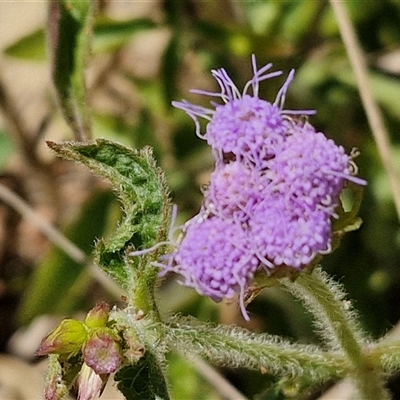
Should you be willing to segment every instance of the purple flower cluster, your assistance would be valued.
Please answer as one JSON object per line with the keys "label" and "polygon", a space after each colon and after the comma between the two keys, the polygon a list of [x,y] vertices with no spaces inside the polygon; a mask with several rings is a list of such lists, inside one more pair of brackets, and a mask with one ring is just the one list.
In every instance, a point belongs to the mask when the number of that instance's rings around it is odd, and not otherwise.
{"label": "purple flower cluster", "polygon": [[[335,212],[345,181],[350,180],[360,184],[366,182],[354,176],[356,169],[351,156],[320,132],[316,131],[307,121],[307,116],[315,112],[284,110],[283,105],[287,89],[294,75],[292,70],[273,103],[258,98],[259,82],[280,75],[280,71],[267,73],[272,65],[268,65],[258,70],[253,56],[254,76],[246,85],[241,94],[224,69],[211,71],[222,90],[218,93],[199,91],[193,92],[221,98],[225,103],[210,109],[194,105],[185,101],[172,103],[176,107],[182,109],[195,120],[197,135],[206,141],[212,149],[215,160],[215,169],[204,192],[204,200],[201,212],[183,226],[183,237],[173,253],[166,255],[161,265],[164,272],[172,270],[184,276],[184,284],[195,288],[199,293],[209,296],[217,301],[240,294],[240,302],[243,315],[248,318],[244,306],[244,292],[247,284],[252,279],[257,268],[262,267],[268,272],[272,269],[281,266],[299,269],[309,264],[317,254],[329,252],[331,244],[331,219],[337,217]],[[198,116],[209,120],[205,133],[201,133]]]}

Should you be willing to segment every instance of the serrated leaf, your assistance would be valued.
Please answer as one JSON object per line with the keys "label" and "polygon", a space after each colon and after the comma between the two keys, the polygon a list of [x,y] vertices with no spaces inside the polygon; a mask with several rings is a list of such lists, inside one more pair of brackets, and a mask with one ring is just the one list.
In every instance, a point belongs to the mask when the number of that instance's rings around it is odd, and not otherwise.
{"label": "serrated leaf", "polygon": [[53,80],[64,117],[79,140],[91,138],[91,131],[90,114],[87,108],[85,78],[85,69],[90,46],[92,26],[92,17],[94,2],[87,0],[82,1],[74,0],[57,0],[50,2],[49,25],[49,38]]}
{"label": "serrated leaf", "polygon": [[123,394],[127,400],[168,400],[169,396],[167,386],[159,363],[154,354],[147,350],[145,354],[136,365],[130,365],[119,370],[113,379],[118,383],[118,388]]}
{"label": "serrated leaf", "polygon": [[22,59],[34,61],[45,61],[47,57],[46,56],[46,44],[45,33],[43,29],[39,29],[19,39],[14,43],[6,48],[4,51],[6,55],[17,58]]}
{"label": "serrated leaf", "polygon": [[104,139],[100,139],[93,142],[70,142],[60,143],[48,142],[49,147],[65,158],[81,162],[94,172],[110,181],[122,204],[124,216],[113,236],[106,240],[100,240],[96,247],[96,259],[99,266],[124,287],[136,288],[139,293],[151,288],[157,278],[157,270],[150,265],[150,261],[158,258],[158,251],[139,257],[127,257],[127,251],[138,250],[150,248],[160,241],[165,239],[169,218],[170,207],[167,188],[163,174],[156,166],[150,147],[137,151]]}

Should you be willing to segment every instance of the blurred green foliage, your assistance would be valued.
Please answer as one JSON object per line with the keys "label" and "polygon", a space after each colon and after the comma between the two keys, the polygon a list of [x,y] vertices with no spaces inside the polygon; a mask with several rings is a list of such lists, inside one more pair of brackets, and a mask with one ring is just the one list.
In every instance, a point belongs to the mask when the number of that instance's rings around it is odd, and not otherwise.
{"label": "blurred green foliage", "polygon": [[14,148],[13,142],[9,138],[4,131],[0,131],[0,170],[1,172],[6,163],[11,153],[13,152]]}
{"label": "blurred green foliage", "polygon": [[[294,2],[268,1],[196,1],[164,0],[153,4],[159,17],[112,19],[106,10],[110,2],[103,2],[94,19],[92,55],[87,64],[96,64],[99,58],[107,55],[113,62],[93,88],[88,86],[88,98],[93,99],[98,92],[114,104],[112,111],[92,106],[93,138],[106,137],[139,148],[148,145],[152,146],[160,166],[165,170],[174,201],[178,205],[180,222],[195,214],[201,203],[201,185],[207,183],[207,177],[212,168],[212,158],[206,144],[195,137],[193,121],[181,111],[172,109],[171,100],[184,98],[206,107],[210,99],[188,93],[190,89],[218,90],[210,75],[210,69],[224,67],[240,89],[252,76],[250,56],[255,53],[259,67],[271,61],[275,68],[284,71],[284,77],[262,82],[259,96],[272,101],[290,69],[297,69],[296,77],[287,94],[286,109],[317,109],[317,115],[310,118],[311,123],[349,151],[356,146],[362,153],[356,161],[360,170],[359,175],[369,181],[359,214],[363,221],[361,229],[346,236],[337,250],[322,261],[323,267],[344,285],[360,314],[363,325],[374,338],[382,335],[400,319],[400,230],[387,179],[360,102],[356,85],[334,17],[327,2],[302,0]],[[394,54],[400,47],[400,3],[394,0],[364,1],[345,1],[370,66],[370,77],[374,95],[382,109],[390,132],[395,160],[400,160],[400,105],[400,67],[395,71],[382,67],[379,62],[383,55]],[[249,307],[255,328],[309,342],[317,340],[308,326],[308,316],[286,294],[267,288]],[[158,65],[157,73],[146,78],[134,73],[135,59],[130,60],[132,68],[119,61],[132,43],[143,40],[143,35],[155,34],[164,29],[168,38],[160,56],[144,60],[149,66]],[[271,379],[254,373],[229,372],[229,375],[246,395],[260,399],[280,399],[289,397],[287,388],[267,389]],[[45,31],[39,29],[5,49],[5,54],[23,60],[43,60],[50,65],[50,58],[45,55]],[[178,311],[203,318],[226,320],[212,302],[206,299],[188,297],[185,292],[176,291]],[[178,374],[183,380],[172,392],[189,394],[192,385],[201,385],[189,370],[185,377],[180,371],[183,367],[173,358],[171,374]],[[130,94],[122,96],[119,88],[106,91],[112,86],[107,75],[117,76]],[[11,149],[9,142],[0,135],[0,161]],[[100,226],[89,224],[93,240],[104,232]],[[65,264],[55,255],[49,255],[42,263]],[[173,282],[167,282],[160,290],[161,304]],[[84,213],[108,214],[108,201],[100,212],[97,207]],[[72,232],[70,236],[81,246],[88,238],[80,239]],[[40,288],[42,298],[53,298],[48,292],[44,286]],[[51,304],[46,303],[37,310],[51,312]],[[303,398],[299,388],[292,398]],[[65,292],[72,283],[63,279]],[[257,384],[261,380],[267,386]],[[77,232],[81,229],[76,221]]]}

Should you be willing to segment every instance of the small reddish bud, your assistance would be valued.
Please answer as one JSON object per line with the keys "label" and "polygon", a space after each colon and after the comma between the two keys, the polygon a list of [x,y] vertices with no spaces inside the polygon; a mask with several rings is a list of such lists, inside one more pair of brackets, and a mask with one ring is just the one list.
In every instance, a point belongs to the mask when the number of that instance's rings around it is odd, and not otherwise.
{"label": "small reddish bud", "polygon": [[121,363],[121,350],[119,344],[110,332],[104,331],[98,331],[93,334],[85,344],[83,348],[83,357],[86,364],[90,367],[98,374],[107,374],[115,372],[119,367]]}

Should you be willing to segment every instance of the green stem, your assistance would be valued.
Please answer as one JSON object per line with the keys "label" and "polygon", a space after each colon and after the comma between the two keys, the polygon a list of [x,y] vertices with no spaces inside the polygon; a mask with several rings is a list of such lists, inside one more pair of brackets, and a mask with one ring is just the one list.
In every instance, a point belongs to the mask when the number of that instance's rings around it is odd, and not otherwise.
{"label": "green stem", "polygon": [[175,347],[181,351],[195,354],[209,361],[214,365],[235,368],[241,367],[249,369],[265,371],[278,376],[285,376],[294,379],[299,378],[312,384],[318,384],[333,378],[339,379],[345,377],[348,373],[348,363],[343,355],[334,351],[327,352],[315,346],[295,344],[272,335],[264,334],[257,334],[235,326],[214,325],[201,323],[189,318],[178,318],[166,326],[166,341],[171,347]]}
{"label": "green stem", "polygon": [[294,283],[286,279],[281,281],[293,295],[301,300],[309,311],[314,315],[316,325],[322,337],[333,350],[341,350],[345,355],[351,365],[361,400],[369,400],[373,398],[385,399],[389,398],[383,387],[382,371],[379,362],[375,362],[363,352],[364,336],[358,325],[355,313],[351,308],[350,302],[344,300],[345,295],[338,284],[333,281],[319,268],[315,268],[311,274],[301,274]]}
{"label": "green stem", "polygon": [[385,339],[380,342],[369,346],[369,352],[368,356],[376,363],[380,363],[380,364],[385,372],[392,373],[397,372],[400,368],[400,339],[393,339],[387,340]]}
{"label": "green stem", "polygon": [[[132,278],[130,294],[130,301],[134,309],[142,312],[155,322],[161,322],[161,318],[155,297],[155,290],[157,278],[155,267],[152,267],[155,272],[153,274],[149,268],[140,268],[136,271],[132,271]],[[149,262],[147,257],[143,257],[140,263]]]}
{"label": "green stem", "polygon": [[[129,308],[122,310],[113,310],[110,314],[110,318],[123,336],[128,350],[131,351],[131,359],[115,374],[115,380],[118,381],[118,388],[124,395],[127,400],[148,399],[170,400],[167,383],[166,377],[167,375],[165,364],[165,354],[167,350],[163,340],[164,332],[164,326],[160,323],[156,322],[152,319],[153,315],[140,315]],[[138,349],[144,349],[143,353],[138,352]]]}

